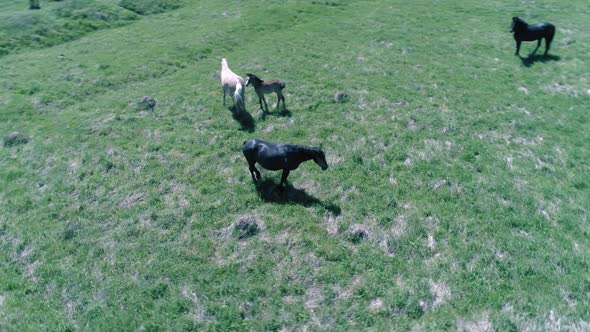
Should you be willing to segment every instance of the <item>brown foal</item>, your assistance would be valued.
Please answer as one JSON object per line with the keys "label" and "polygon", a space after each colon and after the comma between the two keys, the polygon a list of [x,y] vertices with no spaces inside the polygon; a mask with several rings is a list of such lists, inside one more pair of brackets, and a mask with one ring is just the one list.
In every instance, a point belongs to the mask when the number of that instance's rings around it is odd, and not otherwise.
{"label": "brown foal", "polygon": [[276,93],[278,98],[277,106],[277,110],[282,99],[283,103],[283,109],[286,109],[285,103],[285,99],[281,91],[285,88],[285,83],[280,80],[274,80],[264,81],[253,74],[247,74],[247,78],[246,85],[252,84],[259,98],[260,107],[264,111],[262,103],[263,101],[266,108],[266,112],[268,112],[268,106],[265,99],[264,94]]}

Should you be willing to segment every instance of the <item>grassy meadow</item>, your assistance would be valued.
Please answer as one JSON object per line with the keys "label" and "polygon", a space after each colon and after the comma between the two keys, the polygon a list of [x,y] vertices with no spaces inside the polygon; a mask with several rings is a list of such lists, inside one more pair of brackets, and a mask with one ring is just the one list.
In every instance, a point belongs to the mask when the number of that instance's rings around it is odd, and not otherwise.
{"label": "grassy meadow", "polygon": [[[590,19],[588,1],[331,0],[235,1],[148,0],[41,1],[41,10],[29,11],[27,1],[0,0],[0,175],[0,331],[133,331],[229,330],[276,331],[440,331],[590,331]],[[262,170],[263,182],[255,186],[241,151],[242,142],[253,137],[284,143],[323,145],[330,168],[324,172],[311,161],[291,173],[286,191],[275,191],[281,173]],[[235,73],[285,80],[286,112],[262,113],[252,86],[246,89],[246,115],[236,117],[222,102],[219,73],[222,56]],[[536,43],[522,43],[521,58],[514,56],[515,44],[509,29],[512,15],[532,23],[549,20],[558,28],[549,57],[529,56]],[[255,221],[259,231],[245,234],[235,227],[242,221]],[[141,108],[137,101],[147,95],[158,101],[154,109]],[[347,103],[333,101],[339,91],[349,95]],[[272,110],[277,98],[270,94],[267,99]]]}

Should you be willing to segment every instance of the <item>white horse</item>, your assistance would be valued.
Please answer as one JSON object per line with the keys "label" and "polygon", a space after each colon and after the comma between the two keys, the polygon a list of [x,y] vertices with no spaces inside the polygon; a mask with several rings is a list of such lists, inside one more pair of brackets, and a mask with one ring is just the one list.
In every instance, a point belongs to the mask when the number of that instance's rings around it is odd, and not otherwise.
{"label": "white horse", "polygon": [[244,79],[229,69],[227,61],[224,57],[221,61],[221,81],[223,92],[223,102],[225,107],[225,98],[227,93],[233,96],[234,107],[238,112],[245,111],[244,96]]}

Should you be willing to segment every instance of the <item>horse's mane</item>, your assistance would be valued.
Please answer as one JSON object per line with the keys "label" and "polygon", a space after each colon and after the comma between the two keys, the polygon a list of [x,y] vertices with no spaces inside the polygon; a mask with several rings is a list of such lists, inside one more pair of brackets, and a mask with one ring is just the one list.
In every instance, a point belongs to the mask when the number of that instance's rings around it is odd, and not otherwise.
{"label": "horse's mane", "polygon": [[297,150],[302,152],[311,154],[315,155],[321,151],[322,150],[318,147],[307,146],[301,145],[294,145],[294,146]]}
{"label": "horse's mane", "polygon": [[264,82],[264,81],[255,75],[253,74],[247,74],[247,76],[249,76],[253,78],[257,83],[261,83]]}
{"label": "horse's mane", "polygon": [[527,24],[524,20],[519,17],[515,16],[514,18],[513,16],[513,21],[517,24],[523,25],[527,25]]}

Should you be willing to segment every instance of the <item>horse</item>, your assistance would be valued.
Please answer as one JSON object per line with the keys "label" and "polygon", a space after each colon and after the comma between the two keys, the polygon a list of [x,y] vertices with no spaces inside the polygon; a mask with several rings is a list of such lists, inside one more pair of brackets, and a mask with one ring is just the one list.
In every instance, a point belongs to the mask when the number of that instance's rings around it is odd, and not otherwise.
{"label": "horse", "polygon": [[229,69],[227,61],[224,57],[221,61],[221,82],[223,93],[223,104],[225,107],[225,102],[226,94],[229,94],[233,96],[234,108],[238,111],[245,111],[244,98],[244,79]]}
{"label": "horse", "polygon": [[541,45],[541,41],[544,37],[546,47],[544,55],[546,57],[555,33],[555,26],[552,24],[547,22],[529,25],[523,20],[518,17],[513,17],[510,32],[514,33],[514,38],[516,42],[516,50],[515,55],[519,55],[520,46],[522,41],[531,41],[538,40],[537,46],[531,54],[534,54]]}
{"label": "horse", "polygon": [[262,104],[263,101],[266,108],[267,113],[268,111],[268,106],[265,99],[264,94],[275,93],[277,94],[278,101],[277,104],[277,110],[282,99],[283,103],[283,109],[286,109],[285,103],[285,99],[282,93],[282,91],[286,86],[284,82],[280,80],[276,80],[264,81],[255,75],[253,74],[247,74],[246,86],[252,84],[259,98],[260,107],[264,111]]}
{"label": "horse", "polygon": [[255,183],[261,179],[261,175],[254,165],[258,162],[263,168],[270,170],[283,170],[282,176],[279,186],[286,185],[288,174],[292,171],[298,168],[301,163],[312,160],[325,171],[328,167],[322,147],[312,147],[288,144],[279,144],[266,141],[259,139],[251,139],[244,142],[242,150],[245,157],[248,163],[250,172]]}

